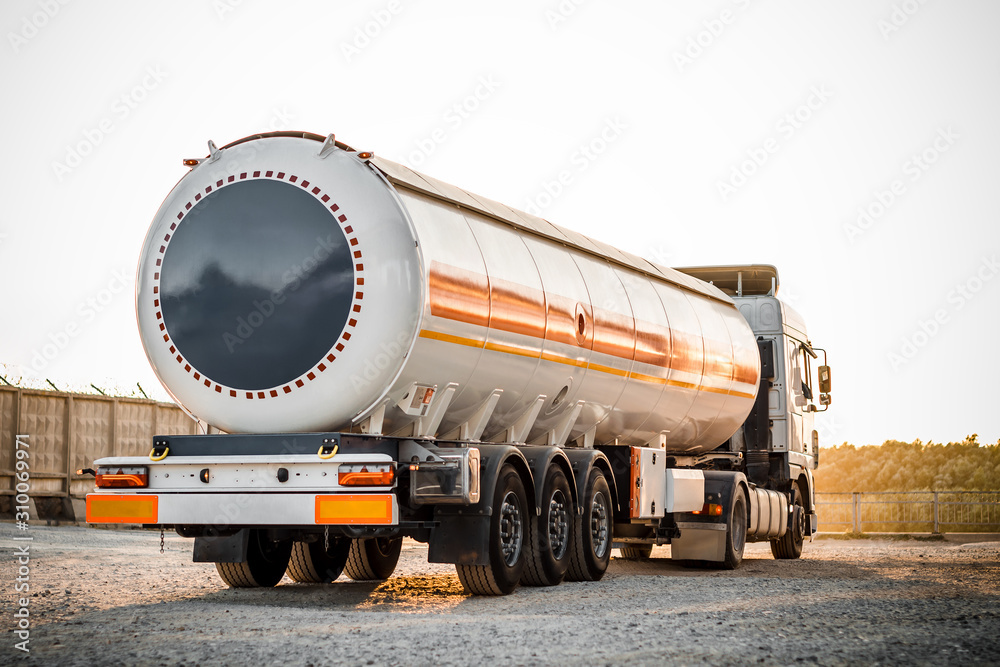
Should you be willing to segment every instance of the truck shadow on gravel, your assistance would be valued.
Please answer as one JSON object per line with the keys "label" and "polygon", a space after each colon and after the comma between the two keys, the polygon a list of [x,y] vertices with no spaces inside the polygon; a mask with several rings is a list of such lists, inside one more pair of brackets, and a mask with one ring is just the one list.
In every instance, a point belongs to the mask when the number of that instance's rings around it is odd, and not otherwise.
{"label": "truck shadow on gravel", "polygon": [[703,563],[672,560],[668,558],[659,558],[655,557],[645,560],[629,560],[613,557],[607,576],[634,576],[722,578],[774,577],[812,579],[835,577],[843,579],[863,579],[872,576],[870,570],[841,560],[833,561],[805,558],[789,561],[776,561],[767,556],[745,558],[737,570],[722,570]]}
{"label": "truck shadow on gravel", "polygon": [[502,609],[518,600],[527,601],[535,597],[565,592],[571,587],[596,593],[615,587],[615,582],[638,576],[671,579],[743,579],[862,580],[878,576],[870,569],[844,562],[807,559],[780,562],[764,558],[747,558],[738,570],[730,571],[711,569],[703,565],[679,563],[663,557],[637,561],[613,558],[603,581],[595,582],[567,582],[555,587],[519,587],[512,595],[504,597],[472,596],[466,593],[455,574],[437,574],[398,576],[380,582],[356,582],[343,579],[330,584],[301,584],[284,579],[278,587],[266,589],[224,589],[183,597],[179,601],[208,603],[214,605],[286,606],[305,609],[395,611],[425,611],[460,606],[465,609]]}
{"label": "truck shadow on gravel", "polygon": [[249,605],[288,606],[300,608],[313,608],[351,610],[391,606],[395,611],[407,606],[426,608],[439,606],[444,603],[450,606],[470,597],[463,589],[456,575],[441,574],[393,577],[385,581],[364,582],[340,581],[329,584],[305,584],[289,582],[286,578],[278,587],[267,589],[225,589],[185,599],[192,601],[226,605],[238,604]]}

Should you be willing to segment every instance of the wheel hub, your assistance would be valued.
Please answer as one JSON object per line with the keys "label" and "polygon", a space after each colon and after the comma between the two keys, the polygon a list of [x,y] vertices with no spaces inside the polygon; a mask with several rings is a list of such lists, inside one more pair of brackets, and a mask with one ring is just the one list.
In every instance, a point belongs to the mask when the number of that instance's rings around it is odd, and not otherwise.
{"label": "wheel hub", "polygon": [[566,498],[561,490],[557,490],[550,499],[548,528],[549,540],[553,555],[556,560],[560,560],[565,556],[569,541],[569,522]]}
{"label": "wheel hub", "polygon": [[606,553],[609,546],[609,528],[608,509],[605,503],[605,499],[602,495],[596,494],[592,502],[590,512],[590,527],[594,553],[598,558],[602,558]]}
{"label": "wheel hub", "polygon": [[500,546],[505,564],[509,567],[513,565],[519,560],[522,542],[522,519],[520,506],[516,495],[511,491],[506,494],[501,504],[500,513]]}

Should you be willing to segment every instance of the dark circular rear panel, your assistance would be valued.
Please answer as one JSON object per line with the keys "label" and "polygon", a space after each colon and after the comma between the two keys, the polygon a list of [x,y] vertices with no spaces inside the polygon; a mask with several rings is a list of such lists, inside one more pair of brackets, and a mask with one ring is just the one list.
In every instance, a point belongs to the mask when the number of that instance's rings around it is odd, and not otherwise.
{"label": "dark circular rear panel", "polygon": [[162,312],[167,332],[181,355],[203,375],[221,385],[244,390],[261,390],[291,382],[319,363],[336,342],[348,319],[354,291],[354,262],[346,238],[332,212],[306,190],[283,182],[260,179],[240,182],[215,190],[200,200],[179,223],[164,254],[159,283]]}

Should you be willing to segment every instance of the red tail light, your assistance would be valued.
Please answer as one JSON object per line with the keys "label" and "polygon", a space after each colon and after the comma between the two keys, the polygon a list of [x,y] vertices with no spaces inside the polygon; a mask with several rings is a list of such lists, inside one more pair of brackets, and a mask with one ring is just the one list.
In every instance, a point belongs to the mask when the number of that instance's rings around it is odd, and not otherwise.
{"label": "red tail light", "polygon": [[144,488],[148,486],[148,469],[144,466],[123,467],[109,466],[100,466],[96,473],[96,487],[101,488]]}
{"label": "red tail light", "polygon": [[390,486],[394,483],[395,473],[394,465],[390,463],[378,463],[376,464],[344,464],[340,466],[338,473],[339,484],[343,486]]}

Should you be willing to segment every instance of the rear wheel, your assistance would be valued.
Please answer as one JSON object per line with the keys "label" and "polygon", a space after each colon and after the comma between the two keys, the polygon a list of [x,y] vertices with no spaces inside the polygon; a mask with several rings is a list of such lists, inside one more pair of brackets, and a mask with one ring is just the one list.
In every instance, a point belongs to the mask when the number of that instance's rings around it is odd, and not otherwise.
{"label": "rear wheel", "polygon": [[770,541],[771,550],[775,559],[795,559],[801,557],[805,534],[805,514],[801,494],[797,485],[792,486],[792,501],[790,523],[784,536],[775,540]]}
{"label": "rear wheel", "polygon": [[569,565],[574,536],[573,525],[576,521],[570,486],[563,470],[556,465],[552,465],[547,472],[542,492],[541,515],[529,511],[528,531],[526,543],[525,566],[521,581],[525,585],[548,586],[559,584],[565,576]]}
{"label": "rear wheel", "polygon": [[348,577],[356,581],[375,581],[388,579],[392,574],[398,562],[403,538],[399,538],[368,538],[351,540],[348,557],[344,570]]}
{"label": "rear wheel", "polygon": [[505,595],[512,592],[521,578],[524,570],[524,534],[528,524],[528,508],[524,486],[519,474],[511,465],[505,465],[501,470],[494,493],[492,514],[490,518],[489,565],[456,565],[458,577],[466,591],[475,595]]}
{"label": "rear wheel", "polygon": [[216,563],[218,573],[225,583],[233,588],[266,587],[273,587],[282,579],[288,566],[292,547],[291,540],[273,541],[267,537],[266,531],[259,529],[249,529],[247,560],[241,563]]}
{"label": "rear wheel", "polygon": [[310,543],[302,542],[294,542],[287,570],[288,576],[295,581],[305,583],[330,583],[336,580],[342,573],[347,562],[351,544],[351,539],[339,537],[326,540],[319,540]]}
{"label": "rear wheel", "polygon": [[633,560],[637,560],[648,559],[651,555],[653,546],[650,544],[630,544],[619,548],[622,559]]}
{"label": "rear wheel", "polygon": [[604,475],[601,471],[595,468],[590,474],[581,504],[583,511],[577,521],[567,579],[573,581],[596,581],[602,578],[610,561],[612,538],[612,510],[610,490]]}

